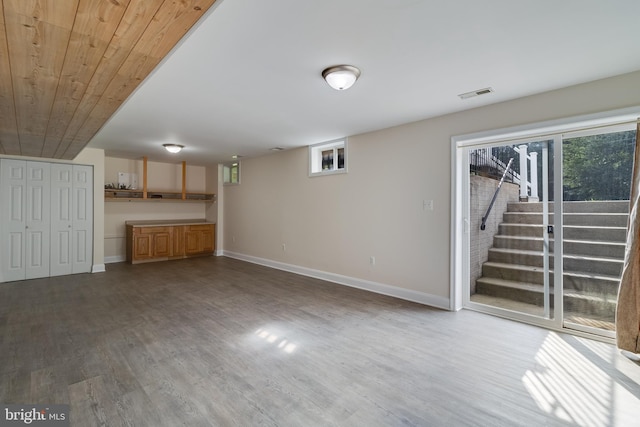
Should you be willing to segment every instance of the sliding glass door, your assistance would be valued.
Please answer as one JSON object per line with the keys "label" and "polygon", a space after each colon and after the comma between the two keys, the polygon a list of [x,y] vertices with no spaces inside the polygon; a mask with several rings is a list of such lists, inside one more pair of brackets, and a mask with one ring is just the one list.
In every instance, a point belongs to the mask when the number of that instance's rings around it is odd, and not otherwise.
{"label": "sliding glass door", "polygon": [[466,269],[463,275],[463,306],[498,315],[554,328],[567,328],[610,337],[614,334],[616,302],[624,255],[629,206],[630,185],[636,133],[634,124],[600,126],[568,133],[547,133],[544,137],[508,140],[498,143],[468,144],[458,150],[459,162],[466,171],[462,178],[462,207],[464,223],[462,259]]}

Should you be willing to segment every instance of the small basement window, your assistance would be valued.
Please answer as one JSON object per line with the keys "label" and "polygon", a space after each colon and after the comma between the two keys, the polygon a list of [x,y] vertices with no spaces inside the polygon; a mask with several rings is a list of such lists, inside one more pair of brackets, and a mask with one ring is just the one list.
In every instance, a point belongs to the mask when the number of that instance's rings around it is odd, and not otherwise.
{"label": "small basement window", "polygon": [[347,173],[347,138],[312,145],[309,146],[309,176],[317,176],[330,174],[343,173]]}
{"label": "small basement window", "polygon": [[223,164],[223,184],[227,185],[240,184],[240,162],[233,162],[229,163]]}

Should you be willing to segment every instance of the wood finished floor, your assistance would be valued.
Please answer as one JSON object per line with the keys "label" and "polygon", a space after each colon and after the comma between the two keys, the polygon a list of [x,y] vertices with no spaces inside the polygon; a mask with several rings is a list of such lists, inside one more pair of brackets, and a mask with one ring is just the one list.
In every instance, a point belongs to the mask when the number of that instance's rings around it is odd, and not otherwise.
{"label": "wood finished floor", "polygon": [[72,426],[413,426],[637,426],[640,415],[640,366],[621,356],[613,346],[468,311],[452,313],[227,258],[219,257],[136,265],[110,264],[106,272],[0,284],[0,403],[70,403]]}

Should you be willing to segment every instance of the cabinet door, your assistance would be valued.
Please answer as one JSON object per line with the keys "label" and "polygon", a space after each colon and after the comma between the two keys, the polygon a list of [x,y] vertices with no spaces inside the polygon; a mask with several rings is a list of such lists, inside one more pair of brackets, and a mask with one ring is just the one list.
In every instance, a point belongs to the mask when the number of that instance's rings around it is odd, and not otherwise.
{"label": "cabinet door", "polygon": [[213,252],[214,246],[214,241],[213,224],[209,225],[194,225],[188,226],[185,232],[185,255],[191,255],[204,254]]}
{"label": "cabinet door", "polygon": [[199,254],[202,250],[201,238],[200,231],[191,229],[190,225],[185,232],[185,255],[189,256],[190,255],[194,255]]}
{"label": "cabinet door", "polygon": [[25,247],[25,264],[26,270],[25,279],[48,277],[50,273],[50,170],[50,164],[43,162],[27,162],[26,195],[27,193],[26,208]]}
{"label": "cabinet door", "polygon": [[73,183],[72,176],[73,174],[72,165],[60,164],[51,164],[51,171],[51,276],[67,275],[72,273],[72,191]]}
{"label": "cabinet door", "polygon": [[0,207],[0,238],[0,281],[9,281],[22,280],[26,278],[25,258],[26,197],[26,161],[0,159],[0,198],[1,202]]}
{"label": "cabinet door", "polygon": [[133,261],[146,260],[152,258],[152,234],[145,232],[141,229],[137,228],[134,228],[133,233],[133,239],[132,246],[133,244],[132,257]]}
{"label": "cabinet door", "polygon": [[185,255],[185,226],[173,226],[172,234],[173,246],[172,252],[172,256],[177,257],[181,257]]}
{"label": "cabinet door", "polygon": [[208,253],[213,252],[215,247],[214,230],[214,225],[206,225],[207,229],[202,229],[202,248],[203,252]]}
{"label": "cabinet door", "polygon": [[153,233],[152,246],[152,253],[154,258],[160,258],[169,257],[171,254],[172,246],[171,231],[170,227],[162,227],[166,229],[164,230]]}

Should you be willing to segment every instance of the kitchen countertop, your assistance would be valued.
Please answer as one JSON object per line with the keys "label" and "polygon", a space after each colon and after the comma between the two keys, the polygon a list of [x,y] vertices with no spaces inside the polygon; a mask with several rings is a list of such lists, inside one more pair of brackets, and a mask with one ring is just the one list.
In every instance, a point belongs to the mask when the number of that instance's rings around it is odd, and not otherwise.
{"label": "kitchen countertop", "polygon": [[128,226],[140,227],[147,226],[168,226],[189,225],[212,224],[216,223],[206,221],[205,219],[168,219],[166,220],[139,220],[127,221],[124,223]]}

